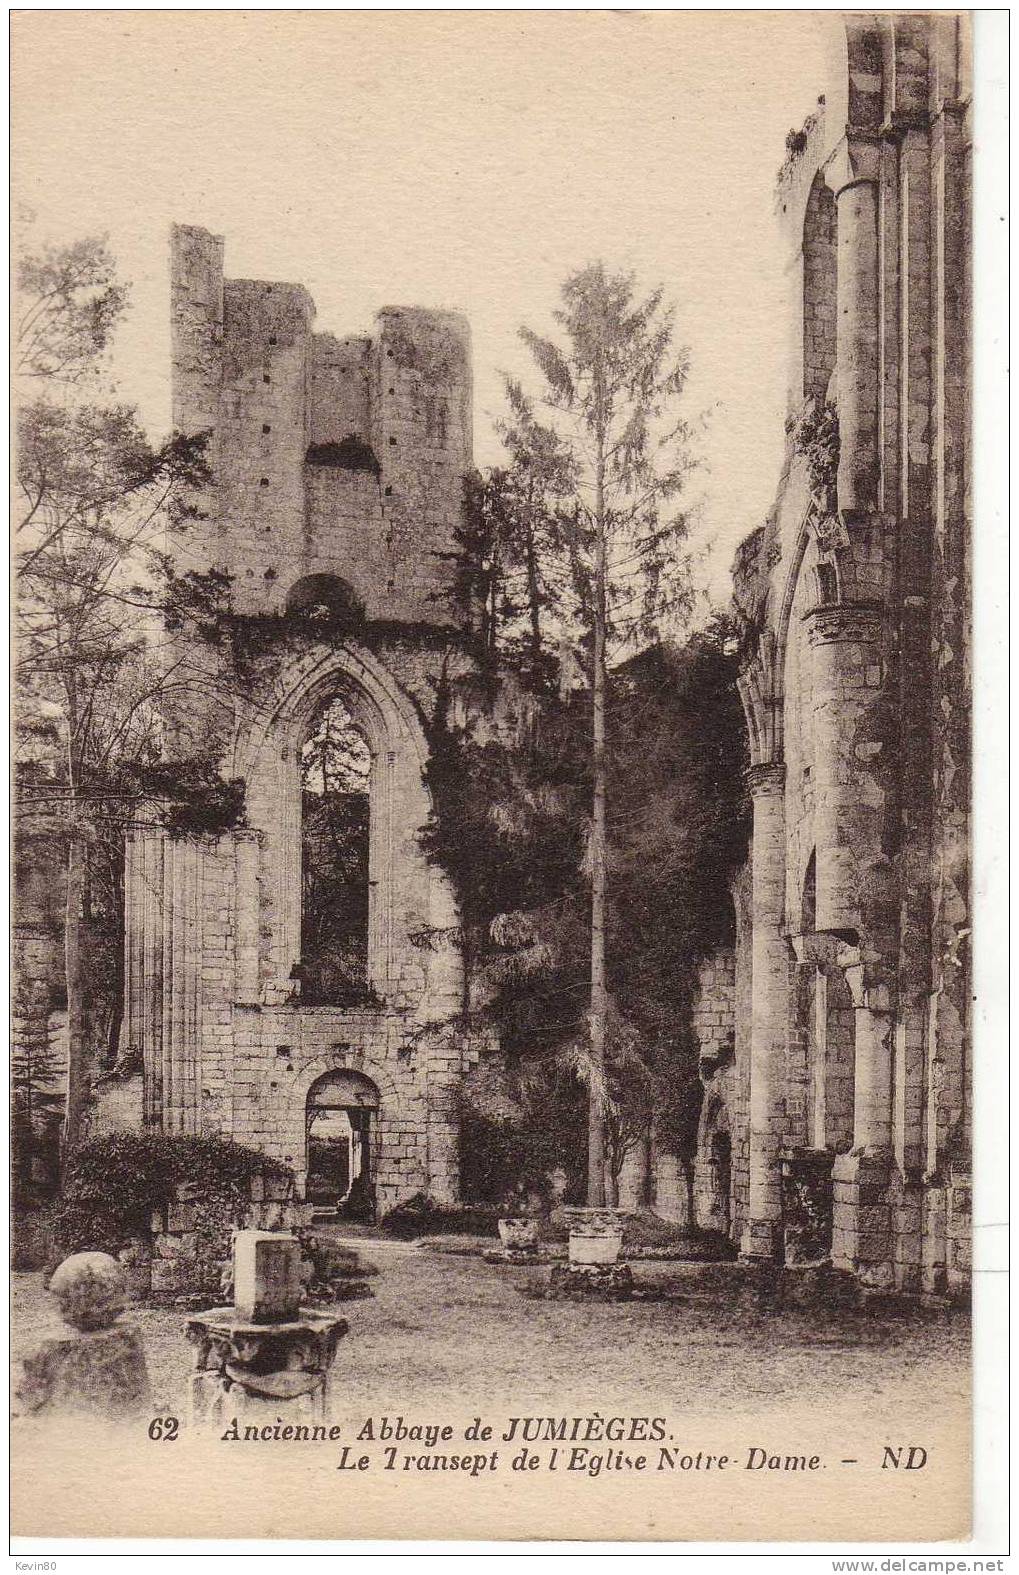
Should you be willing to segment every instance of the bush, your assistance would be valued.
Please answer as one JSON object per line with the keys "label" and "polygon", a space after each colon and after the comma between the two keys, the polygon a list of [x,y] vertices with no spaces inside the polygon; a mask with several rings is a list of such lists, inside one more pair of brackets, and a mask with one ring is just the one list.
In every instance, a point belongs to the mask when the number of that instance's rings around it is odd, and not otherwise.
{"label": "bush", "polygon": [[452,1205],[440,1203],[419,1191],[398,1204],[384,1215],[380,1227],[389,1234],[404,1240],[439,1234],[469,1234],[490,1237],[497,1237],[500,1212],[496,1207]]}
{"label": "bush", "polygon": [[516,1213],[531,1200],[540,1200],[546,1207],[551,1200],[550,1176],[557,1168],[565,1171],[573,1184],[571,1194],[583,1182],[576,1155],[562,1121],[554,1119],[563,1112],[546,1112],[551,1118],[546,1125],[523,1125],[464,1108],[460,1116],[460,1177],[463,1193],[472,1198]]}
{"label": "bush", "polygon": [[240,1201],[247,1196],[249,1180],[257,1174],[293,1175],[288,1166],[227,1139],[171,1135],[158,1132],[115,1132],[87,1142],[74,1153],[66,1174],[55,1223],[57,1241],[68,1251],[90,1248],[116,1248],[132,1237],[149,1235],[151,1213],[171,1200],[177,1185],[186,1182],[200,1195]]}

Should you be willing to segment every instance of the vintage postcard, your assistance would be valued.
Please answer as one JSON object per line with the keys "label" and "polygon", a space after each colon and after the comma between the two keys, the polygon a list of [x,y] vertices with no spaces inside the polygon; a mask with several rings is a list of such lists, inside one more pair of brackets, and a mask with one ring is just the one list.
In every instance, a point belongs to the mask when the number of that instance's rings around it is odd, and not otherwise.
{"label": "vintage postcard", "polygon": [[972,17],[952,12],[20,11],[13,13],[15,507],[12,1147],[13,1535],[22,1539],[213,1539],[964,1543],[970,1534],[972,1209],[971,580]]}

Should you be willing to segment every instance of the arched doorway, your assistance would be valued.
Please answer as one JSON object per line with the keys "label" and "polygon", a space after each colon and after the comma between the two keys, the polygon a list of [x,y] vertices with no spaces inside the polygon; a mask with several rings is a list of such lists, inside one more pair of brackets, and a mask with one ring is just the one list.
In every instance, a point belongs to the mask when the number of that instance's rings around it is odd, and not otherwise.
{"label": "arched doorway", "polygon": [[334,1208],[344,1217],[367,1220],[374,1216],[374,1182],[378,1124],[379,1093],[375,1084],[361,1073],[343,1070],[326,1073],[309,1088],[306,1103],[306,1200],[323,1208]]}
{"label": "arched doorway", "polygon": [[732,1155],[728,1108],[725,1100],[720,1094],[708,1091],[702,1109],[695,1169],[695,1221],[699,1229],[716,1231],[728,1237],[731,1221],[731,1207]]}

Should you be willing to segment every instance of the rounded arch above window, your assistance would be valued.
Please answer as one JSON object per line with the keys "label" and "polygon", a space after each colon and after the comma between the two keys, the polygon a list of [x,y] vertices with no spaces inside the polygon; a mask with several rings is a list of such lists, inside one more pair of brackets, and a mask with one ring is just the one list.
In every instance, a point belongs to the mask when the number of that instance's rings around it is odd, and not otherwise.
{"label": "rounded arch above window", "polygon": [[353,628],[363,623],[365,616],[364,604],[347,581],[335,575],[320,573],[302,577],[291,587],[286,599],[286,612],[334,627]]}

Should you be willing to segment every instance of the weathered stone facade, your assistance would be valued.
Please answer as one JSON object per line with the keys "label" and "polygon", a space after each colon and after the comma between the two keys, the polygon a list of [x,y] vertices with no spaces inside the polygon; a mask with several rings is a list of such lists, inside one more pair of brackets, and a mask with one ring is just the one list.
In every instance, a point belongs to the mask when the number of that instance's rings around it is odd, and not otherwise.
{"label": "weathered stone facade", "polygon": [[[781,174],[778,206],[789,245],[791,356],[786,462],[774,510],[738,553],[734,590],[746,640],[741,692],[750,736],[753,813],[747,980],[737,971],[733,1063],[708,1075],[697,1172],[699,1205],[714,1224],[722,1211],[711,1182],[712,1148],[724,1128],[731,1151],[729,1227],[746,1257],[799,1262],[826,1255],[869,1285],[940,1292],[967,1280],[970,1140],[968,806],[969,586],[968,412],[969,98],[967,18],[895,14],[832,18],[833,66],[824,101]],[[748,1031],[747,1084],[741,1082],[740,1032]],[[746,1199],[739,1172],[746,1151]]]}
{"label": "weathered stone facade", "polygon": [[[375,336],[341,339],[313,331],[313,303],[300,285],[223,279],[223,241],[200,229],[175,227],[171,244],[174,426],[188,434],[207,432],[212,481],[178,568],[231,575],[231,609],[265,637],[248,664],[195,648],[194,661],[208,666],[210,703],[172,721],[178,745],[186,749],[188,729],[223,735],[223,776],[245,784],[245,826],[218,836],[172,838],[162,826],[141,827],[127,839],[125,1042],[144,1053],[144,1120],[172,1132],[221,1132],[293,1165],[302,1186],[307,1169],[308,1097],[319,1080],[358,1073],[360,1119],[368,1119],[367,1162],[380,1211],[417,1189],[448,1200],[458,1191],[457,1123],[451,1102],[473,1050],[445,1027],[462,1006],[463,981],[452,889],[421,849],[419,835],[429,818],[426,729],[440,679],[469,672],[450,596],[464,474],[471,465],[471,377],[468,329],[456,314],[387,308],[379,314]],[[340,696],[371,751],[367,998],[354,1006],[308,1006],[301,1003],[301,747],[325,704]],[[351,613],[344,637],[286,636],[286,615],[332,599]]]}

